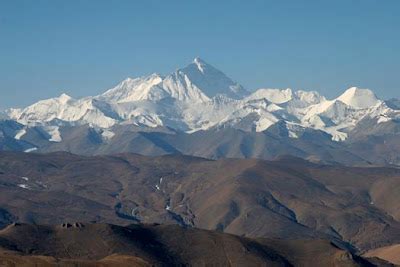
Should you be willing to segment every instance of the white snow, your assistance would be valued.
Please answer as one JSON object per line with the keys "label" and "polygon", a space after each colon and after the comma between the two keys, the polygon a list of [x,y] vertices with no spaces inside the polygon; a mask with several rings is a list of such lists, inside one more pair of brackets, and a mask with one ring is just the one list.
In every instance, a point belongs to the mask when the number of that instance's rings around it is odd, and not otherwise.
{"label": "white snow", "polygon": [[[167,127],[188,133],[215,128],[232,127],[247,131],[261,132],[282,121],[286,123],[291,138],[298,138],[306,127],[323,131],[331,135],[334,141],[342,141],[348,139],[348,134],[362,119],[371,118],[381,123],[400,118],[400,110],[391,109],[383,101],[379,100],[371,90],[354,87],[350,88],[337,98],[329,100],[316,92],[290,89],[260,89],[250,94],[246,90],[223,73],[197,57],[192,63],[166,76],[155,74],[144,77],[125,79],[113,88],[98,96],[75,99],[65,94],[58,97],[40,101],[23,109],[11,109],[7,111],[7,116],[27,126],[14,136],[17,140],[26,134],[27,127],[40,126],[50,135],[49,141],[62,142],[60,126],[64,124],[77,125],[87,124],[99,129],[103,140],[111,140],[115,134],[112,127],[119,124],[129,124],[147,127]],[[24,152],[33,152],[36,148],[31,148]]]}
{"label": "white snow", "polygon": [[27,177],[22,177],[20,178],[26,181],[29,181],[29,178]]}
{"label": "white snow", "polygon": [[371,90],[367,89],[360,89],[356,87],[352,87],[347,90],[340,96],[337,99],[350,106],[354,108],[361,109],[369,108],[375,106],[381,102]]}
{"label": "white snow", "polygon": [[45,129],[50,136],[49,141],[54,142],[61,142],[62,140],[61,134],[58,126],[47,126]]}
{"label": "white snow", "polygon": [[105,92],[100,98],[110,102],[125,103],[134,101],[147,100],[159,100],[167,96],[166,92],[159,86],[162,81],[162,77],[157,74],[153,74],[149,76],[134,79],[128,78],[123,81],[115,87]]}
{"label": "white snow", "polygon": [[385,115],[381,115],[381,117],[380,115],[377,122],[378,124],[386,122],[393,120],[391,119],[393,118],[389,118],[391,117]]}
{"label": "white snow", "polygon": [[135,217],[137,216],[137,213],[138,207],[134,207],[136,208],[132,208],[131,213],[132,216]]}
{"label": "white snow", "polygon": [[115,133],[114,132],[110,130],[104,129],[101,134],[104,141],[105,140],[111,140],[115,135]]}
{"label": "white snow", "polygon": [[259,99],[263,99],[263,98],[269,101],[270,102],[277,104],[282,104],[287,102],[291,100],[293,96],[293,94],[292,90],[288,88],[288,89],[283,90],[277,89],[260,89],[255,92],[246,98],[249,100]]}
{"label": "white snow", "polygon": [[27,149],[23,152],[28,153],[33,152],[37,150],[37,148],[35,147]]}
{"label": "white snow", "polygon": [[286,125],[288,132],[289,137],[294,139],[298,139],[301,133],[302,134],[304,131],[304,127],[296,123],[288,122]]}
{"label": "white snow", "polygon": [[19,140],[27,133],[26,129],[21,129],[21,130],[17,132],[14,138],[17,140]]}
{"label": "white snow", "polygon": [[301,119],[303,126],[321,130],[326,132],[332,135],[332,140],[340,142],[346,140],[348,136],[347,132],[354,128],[363,118],[377,118],[378,123],[390,120],[395,113],[399,113],[387,107],[385,103],[377,98],[371,90],[367,89],[360,89],[356,87],[352,87],[347,90],[337,98],[332,100],[323,100],[321,103],[309,106],[305,110],[304,115]]}
{"label": "white snow", "polygon": [[163,179],[163,178],[162,176],[159,180],[159,183],[155,185],[156,188],[159,192],[161,190],[160,186],[161,186]]}
{"label": "white snow", "polygon": [[30,190],[30,187],[26,184],[18,184],[17,186],[24,189]]}
{"label": "white snow", "polygon": [[188,89],[192,89],[197,88],[209,98],[214,97],[218,95],[225,95],[233,99],[240,99],[250,94],[242,86],[237,83],[233,81],[222,72],[212,66],[201,59],[197,57],[193,62],[184,68],[180,69],[170,76],[172,80],[179,81],[185,81]]}
{"label": "white snow", "polygon": [[109,117],[104,114],[101,108],[97,106],[99,103],[92,98],[85,98],[76,100],[64,94],[59,97],[40,101],[23,109],[11,109],[7,112],[9,117],[24,125],[33,126],[45,124],[56,124],[60,121],[71,122],[77,122],[83,124],[89,123],[100,127],[107,128],[115,124],[115,119]]}
{"label": "white snow", "polygon": [[256,122],[256,130],[257,132],[261,132],[267,130],[270,126],[274,125],[277,121],[273,119],[263,117],[265,118],[262,118]]}
{"label": "white snow", "polygon": [[347,133],[339,132],[341,131],[335,131],[337,132],[333,132],[331,133],[332,137],[332,140],[335,141],[339,142],[342,141],[346,140],[348,136],[347,137]]}
{"label": "white snow", "polygon": [[205,65],[200,58],[196,57],[194,60],[194,62],[197,66],[197,67],[200,71],[200,72],[204,74],[204,65]]}

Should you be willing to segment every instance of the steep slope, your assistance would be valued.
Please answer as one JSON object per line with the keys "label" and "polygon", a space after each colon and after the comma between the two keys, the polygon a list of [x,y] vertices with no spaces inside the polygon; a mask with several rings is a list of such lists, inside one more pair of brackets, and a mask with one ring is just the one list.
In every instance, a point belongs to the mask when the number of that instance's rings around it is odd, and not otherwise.
{"label": "steep slope", "polygon": [[187,76],[178,70],[174,75],[170,75],[164,78],[157,74],[153,74],[147,77],[133,79],[129,78],[123,81],[115,87],[98,96],[99,99],[112,102],[122,103],[126,103],[138,101],[151,101],[156,102],[166,98],[171,98],[185,102],[205,102],[210,100],[198,87],[194,86]]}
{"label": "steep slope", "polygon": [[121,103],[128,102],[144,100],[152,100],[156,101],[161,99],[167,97],[167,93],[160,87],[163,78],[157,74],[153,74],[147,77],[139,78],[134,79],[128,78],[120,83],[115,87],[107,91],[98,98],[112,102],[117,102]]}
{"label": "steep slope", "polygon": [[184,68],[177,71],[172,75],[170,79],[175,80],[189,80],[191,85],[195,87],[199,88],[210,98],[214,97],[218,95],[224,95],[230,98],[236,99],[240,99],[244,97],[249,94],[242,86],[237,83],[233,81],[223,73],[201,59],[196,57],[193,62],[193,63]]}
{"label": "steep slope", "polygon": [[366,256],[364,257],[371,258],[376,257],[396,265],[400,265],[400,245],[392,245],[394,246],[389,246],[376,249],[369,251],[363,255]]}

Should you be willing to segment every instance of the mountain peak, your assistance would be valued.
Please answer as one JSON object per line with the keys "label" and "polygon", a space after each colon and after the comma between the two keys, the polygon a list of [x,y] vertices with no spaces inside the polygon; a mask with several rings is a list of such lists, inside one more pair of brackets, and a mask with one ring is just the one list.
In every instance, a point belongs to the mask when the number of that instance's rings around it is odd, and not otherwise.
{"label": "mountain peak", "polygon": [[58,98],[58,99],[61,103],[65,103],[72,99],[72,97],[64,93],[62,93]]}
{"label": "mountain peak", "polygon": [[197,67],[200,71],[200,72],[204,73],[204,70],[205,68],[208,64],[203,60],[199,57],[196,57],[193,61],[193,62]]}
{"label": "mountain peak", "polygon": [[336,99],[354,108],[361,109],[363,109],[371,107],[376,105],[380,102],[379,100],[374,93],[374,92],[368,89],[361,89],[357,87],[352,87],[348,89],[340,96]]}
{"label": "mountain peak", "polygon": [[195,86],[201,90],[204,94],[211,98],[217,95],[222,94],[234,99],[240,99],[248,95],[248,92],[239,84],[235,82],[224,74],[223,72],[217,69],[200,58],[196,57],[191,64],[183,68],[178,70],[175,75],[181,76],[185,76],[191,84]]}
{"label": "mountain peak", "polygon": [[193,61],[193,63],[200,64],[207,64],[204,60],[199,57],[195,57]]}

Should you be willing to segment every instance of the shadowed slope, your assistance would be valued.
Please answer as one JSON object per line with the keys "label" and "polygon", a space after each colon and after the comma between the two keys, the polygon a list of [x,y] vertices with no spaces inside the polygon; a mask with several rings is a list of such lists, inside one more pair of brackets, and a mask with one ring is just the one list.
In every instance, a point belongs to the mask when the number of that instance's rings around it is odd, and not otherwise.
{"label": "shadowed slope", "polygon": [[187,229],[176,226],[133,225],[125,227],[103,224],[90,224],[74,223],[55,226],[39,226],[23,224],[13,224],[0,231],[0,259],[4,266],[10,266],[14,263],[20,266],[30,266],[37,264],[44,266],[75,264],[82,266],[127,266],[131,264],[135,266],[165,265],[174,266],[188,265],[193,266],[204,266],[212,264],[214,266],[347,266],[373,266],[370,262],[338,248],[327,241],[321,240],[305,240],[289,241],[264,239],[254,240],[231,235],[196,229]]}

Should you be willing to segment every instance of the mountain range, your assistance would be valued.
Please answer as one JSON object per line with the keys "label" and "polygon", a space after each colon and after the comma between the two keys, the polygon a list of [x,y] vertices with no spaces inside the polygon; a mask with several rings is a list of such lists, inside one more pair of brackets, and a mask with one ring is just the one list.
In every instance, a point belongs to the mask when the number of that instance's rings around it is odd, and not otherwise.
{"label": "mountain range", "polygon": [[192,63],[166,76],[155,74],[144,77],[126,79],[104,93],[97,96],[75,99],[65,94],[58,97],[40,101],[24,108],[4,110],[0,124],[0,149],[30,152],[48,152],[62,150],[75,153],[89,155],[122,152],[135,152],[147,155],[157,155],[179,153],[211,158],[231,157],[272,159],[287,154],[318,162],[354,165],[399,165],[400,99],[381,100],[371,90],[352,87],[335,99],[329,99],[313,91],[295,91],[291,89],[261,89],[249,91],[200,58],[195,58]]}
{"label": "mountain range", "polygon": [[0,264],[33,266],[38,265],[122,266],[205,265],[259,265],[263,262],[273,266],[391,266],[399,263],[400,233],[399,185],[400,169],[400,99],[381,100],[372,90],[351,87],[334,99],[328,99],[317,92],[266,88],[248,90],[199,57],[188,65],[166,76],[155,73],[145,77],[128,78],[100,95],[76,99],[66,94],[40,101],[24,108],[11,108],[0,113]]}

